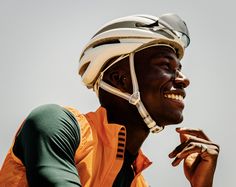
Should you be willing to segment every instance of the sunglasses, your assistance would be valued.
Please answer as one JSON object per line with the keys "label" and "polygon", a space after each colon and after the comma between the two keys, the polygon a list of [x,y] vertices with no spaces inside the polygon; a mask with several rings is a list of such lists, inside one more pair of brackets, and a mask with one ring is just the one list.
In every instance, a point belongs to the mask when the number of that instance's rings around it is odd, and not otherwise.
{"label": "sunglasses", "polygon": [[119,28],[138,28],[148,30],[152,32],[155,32],[173,40],[176,37],[180,39],[184,45],[185,48],[189,45],[190,41],[189,32],[186,24],[185,23],[178,15],[174,14],[165,14],[157,18],[152,16],[144,15],[139,15],[139,17],[153,20],[155,22],[150,24],[146,24],[140,21],[122,21],[115,23],[109,25],[98,31],[92,38],[103,32]]}
{"label": "sunglasses", "polygon": [[186,24],[178,15],[174,14],[164,14],[157,19],[159,20],[154,20],[155,22],[151,24],[143,24],[137,23],[136,26],[139,27],[145,28],[152,31],[163,35],[171,39],[174,39],[172,35],[173,34],[179,38],[183,43],[185,48],[190,44],[190,38],[188,29]]}

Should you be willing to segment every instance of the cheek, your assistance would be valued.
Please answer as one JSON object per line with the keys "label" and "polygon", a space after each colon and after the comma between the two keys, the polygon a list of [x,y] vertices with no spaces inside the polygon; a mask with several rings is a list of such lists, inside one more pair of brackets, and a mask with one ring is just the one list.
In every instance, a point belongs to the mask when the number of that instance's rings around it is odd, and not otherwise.
{"label": "cheek", "polygon": [[160,88],[172,79],[172,75],[169,74],[164,72],[159,73],[161,72],[150,71],[148,74],[141,74],[141,76],[137,77],[140,89],[142,88],[144,90],[156,90],[157,88],[162,89]]}
{"label": "cheek", "polygon": [[[164,90],[166,84],[172,79],[172,75],[169,73],[167,73],[163,70],[159,68],[153,67],[144,67],[141,69],[137,69],[136,73],[139,86],[139,89],[141,93],[141,97],[143,101],[149,104],[155,102],[155,106],[156,105],[160,105],[160,103],[161,101],[157,101],[157,99],[160,100],[161,98],[161,94],[162,90]],[[160,102],[159,103],[156,103],[156,102]]]}
{"label": "cheek", "polygon": [[143,78],[141,79],[147,79],[145,80],[151,81],[159,79],[163,79],[167,77],[170,77],[171,76],[170,73],[169,73],[165,70],[159,66],[155,65],[147,65],[147,66],[140,68],[139,66],[136,71],[137,75],[141,75],[139,76]]}
{"label": "cheek", "polygon": [[150,112],[150,110],[159,111],[163,105],[163,103],[164,95],[162,94],[161,87],[157,86],[150,86],[148,87],[144,88],[146,89],[140,88],[140,90],[141,98],[144,104],[147,108]]}

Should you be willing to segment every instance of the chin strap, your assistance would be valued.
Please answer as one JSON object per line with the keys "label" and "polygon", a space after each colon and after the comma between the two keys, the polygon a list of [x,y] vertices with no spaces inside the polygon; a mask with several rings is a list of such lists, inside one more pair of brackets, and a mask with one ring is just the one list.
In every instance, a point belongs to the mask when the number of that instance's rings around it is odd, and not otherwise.
{"label": "chin strap", "polygon": [[157,133],[163,130],[164,128],[165,127],[158,126],[154,120],[151,117],[143,104],[141,100],[140,95],[137,78],[136,76],[134,64],[134,52],[129,54],[129,60],[130,67],[131,77],[133,88],[133,94],[126,93],[122,92],[118,89],[108,84],[102,80],[104,72],[114,64],[124,58],[128,56],[128,55],[122,56],[120,57],[111,64],[104,70],[101,72],[100,76],[97,81],[94,87],[94,89],[98,96],[99,87],[100,88],[101,88],[112,94],[122,98],[128,101],[129,101],[129,103],[136,106],[138,110],[139,113],[143,119],[143,120],[152,133]]}

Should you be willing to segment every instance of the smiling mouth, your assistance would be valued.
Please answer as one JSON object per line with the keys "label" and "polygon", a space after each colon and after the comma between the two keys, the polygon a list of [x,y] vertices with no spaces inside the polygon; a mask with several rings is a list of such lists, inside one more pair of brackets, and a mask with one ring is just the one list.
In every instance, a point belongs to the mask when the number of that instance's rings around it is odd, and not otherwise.
{"label": "smiling mouth", "polygon": [[183,101],[184,97],[182,95],[178,94],[172,94],[174,93],[170,94],[164,94],[164,97],[167,98],[180,101]]}

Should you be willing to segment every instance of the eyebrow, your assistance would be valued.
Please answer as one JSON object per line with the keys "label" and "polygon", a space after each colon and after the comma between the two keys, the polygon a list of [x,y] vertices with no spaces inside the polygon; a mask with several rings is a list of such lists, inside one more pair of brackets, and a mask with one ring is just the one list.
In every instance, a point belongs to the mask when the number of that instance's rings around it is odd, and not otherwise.
{"label": "eyebrow", "polygon": [[173,55],[175,53],[171,54],[165,51],[161,51],[163,52],[155,53],[152,55],[151,54],[151,58],[165,57],[173,60],[176,60],[179,65],[180,63],[176,55],[177,54]]}
{"label": "eyebrow", "polygon": [[160,54],[155,54],[150,58],[156,58],[157,56],[157,58],[162,56],[168,58],[166,57],[173,59],[171,60],[176,60],[178,70],[182,70],[182,64],[181,64],[179,59],[175,56],[171,55],[165,51],[162,52],[158,53]]}

